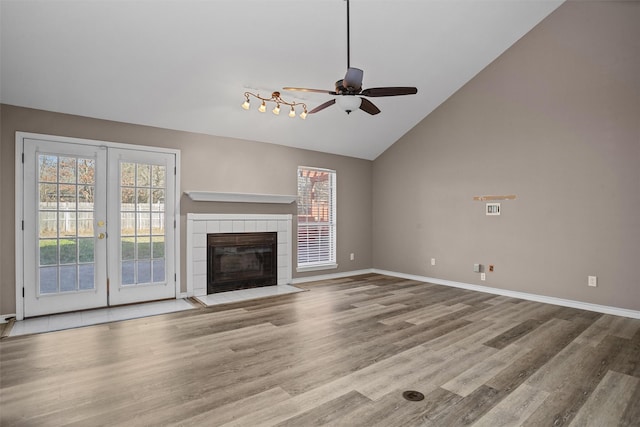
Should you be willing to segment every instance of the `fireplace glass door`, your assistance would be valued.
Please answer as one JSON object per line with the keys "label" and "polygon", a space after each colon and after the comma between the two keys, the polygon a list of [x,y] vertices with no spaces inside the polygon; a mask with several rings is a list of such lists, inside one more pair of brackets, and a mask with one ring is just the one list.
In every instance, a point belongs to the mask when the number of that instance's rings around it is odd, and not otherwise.
{"label": "fireplace glass door", "polygon": [[207,239],[208,253],[208,264],[207,268],[208,284],[207,290],[208,294],[220,292],[266,286],[277,285],[277,232],[262,232],[260,233],[223,233],[209,234]]}

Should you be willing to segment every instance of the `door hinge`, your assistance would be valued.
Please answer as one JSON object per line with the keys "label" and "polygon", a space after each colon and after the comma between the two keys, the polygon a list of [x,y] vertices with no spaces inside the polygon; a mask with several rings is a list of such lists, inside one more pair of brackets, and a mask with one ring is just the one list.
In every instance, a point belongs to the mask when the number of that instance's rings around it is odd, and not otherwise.
{"label": "door hinge", "polygon": [[178,274],[174,273],[174,282],[177,282],[177,275]]}
{"label": "door hinge", "polygon": [[177,166],[174,166],[174,175],[177,175]]}
{"label": "door hinge", "polygon": [[22,230],[24,231],[24,220],[22,220],[21,223]]}
{"label": "door hinge", "polygon": [[24,299],[25,295],[25,289],[26,288],[22,287],[22,296]]}
{"label": "door hinge", "polygon": [[173,223],[174,229],[177,227],[177,221],[174,219]]}
{"label": "door hinge", "polygon": [[24,160],[25,158],[24,153],[21,153],[21,160],[24,165]]}

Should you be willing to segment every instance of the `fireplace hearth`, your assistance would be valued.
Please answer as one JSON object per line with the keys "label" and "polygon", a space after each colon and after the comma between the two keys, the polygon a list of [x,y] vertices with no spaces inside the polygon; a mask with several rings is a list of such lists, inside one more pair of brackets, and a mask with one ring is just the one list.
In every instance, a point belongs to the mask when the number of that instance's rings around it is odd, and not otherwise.
{"label": "fireplace hearth", "polygon": [[207,294],[266,286],[277,285],[277,246],[277,232],[255,232],[251,233],[215,233],[207,234]]}

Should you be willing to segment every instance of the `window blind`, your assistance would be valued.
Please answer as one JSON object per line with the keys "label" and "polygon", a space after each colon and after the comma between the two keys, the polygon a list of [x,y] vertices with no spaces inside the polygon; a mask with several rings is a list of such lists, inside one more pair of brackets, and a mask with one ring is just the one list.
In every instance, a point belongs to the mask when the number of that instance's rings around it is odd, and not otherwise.
{"label": "window blind", "polygon": [[298,267],[320,267],[326,265],[332,265],[336,263],[336,172],[331,170],[306,167],[298,167],[298,197],[297,204],[298,214],[297,249]]}

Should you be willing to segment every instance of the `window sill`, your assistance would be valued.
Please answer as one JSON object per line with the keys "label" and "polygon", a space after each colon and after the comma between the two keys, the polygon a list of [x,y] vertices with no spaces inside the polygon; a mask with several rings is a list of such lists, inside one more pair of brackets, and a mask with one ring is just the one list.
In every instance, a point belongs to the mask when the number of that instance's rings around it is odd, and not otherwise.
{"label": "window sill", "polygon": [[339,264],[335,263],[329,263],[331,264],[326,264],[309,266],[297,267],[296,270],[298,272],[307,272],[325,270],[333,269],[337,269]]}

